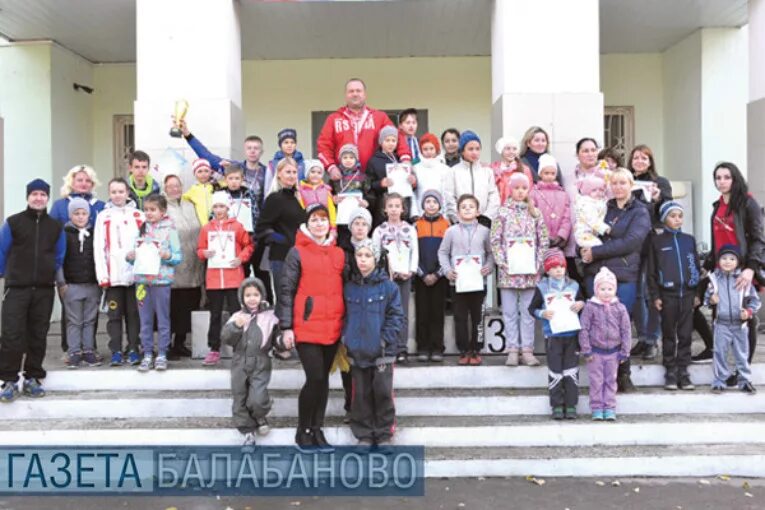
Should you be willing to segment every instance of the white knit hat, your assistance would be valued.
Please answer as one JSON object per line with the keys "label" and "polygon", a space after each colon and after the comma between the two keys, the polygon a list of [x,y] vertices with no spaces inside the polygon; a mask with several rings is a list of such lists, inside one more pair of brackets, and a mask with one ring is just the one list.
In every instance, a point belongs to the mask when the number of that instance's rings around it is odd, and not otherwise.
{"label": "white knit hat", "polygon": [[517,139],[511,136],[503,136],[498,139],[495,145],[495,149],[497,153],[501,156],[503,151],[506,146],[513,146],[519,149],[519,144]]}

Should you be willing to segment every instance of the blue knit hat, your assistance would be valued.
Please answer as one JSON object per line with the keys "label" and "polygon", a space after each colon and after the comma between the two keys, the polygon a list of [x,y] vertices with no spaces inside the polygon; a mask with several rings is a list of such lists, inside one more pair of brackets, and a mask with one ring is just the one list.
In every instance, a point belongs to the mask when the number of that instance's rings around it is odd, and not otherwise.
{"label": "blue knit hat", "polygon": [[278,140],[278,145],[281,146],[282,142],[286,139],[291,139],[296,142],[297,141],[296,130],[291,128],[285,128],[278,132],[277,136]]}
{"label": "blue knit hat", "polygon": [[739,247],[735,245],[731,244],[724,244],[720,249],[718,253],[718,260],[724,255],[728,254],[732,255],[736,257],[738,261],[741,261],[741,252]]}
{"label": "blue knit hat", "polygon": [[683,205],[676,201],[667,201],[660,206],[659,211],[660,221],[664,222],[669,213],[673,210],[678,210],[682,212],[684,211]]}
{"label": "blue knit hat", "polygon": [[476,133],[470,130],[466,130],[460,135],[459,140],[458,152],[462,153],[465,147],[469,142],[473,141],[477,141],[480,146],[481,142],[480,139]]}
{"label": "blue knit hat", "polygon": [[27,198],[33,191],[41,191],[45,192],[50,197],[50,185],[45,181],[43,179],[37,178],[27,184],[26,189],[26,194]]}

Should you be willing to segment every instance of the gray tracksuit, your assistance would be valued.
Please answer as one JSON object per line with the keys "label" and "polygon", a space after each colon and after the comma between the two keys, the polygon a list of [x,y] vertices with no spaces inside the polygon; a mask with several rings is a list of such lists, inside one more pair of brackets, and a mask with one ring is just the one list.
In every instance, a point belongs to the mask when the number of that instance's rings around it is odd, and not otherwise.
{"label": "gray tracksuit", "polygon": [[[274,338],[279,334],[278,321],[272,309],[263,309],[253,313],[243,307],[242,311],[234,313],[224,326],[221,333],[222,342],[233,347],[233,354],[231,367],[232,405],[233,423],[242,433],[253,432],[270,410],[273,402],[268,393],[268,385],[270,381],[272,366],[269,354]],[[246,314],[252,316],[250,324],[243,328],[236,325],[235,320],[238,314]],[[242,288],[252,279],[245,279],[239,291],[240,301],[242,301]],[[265,298],[265,290],[261,295]]]}
{"label": "gray tracksuit", "polygon": [[732,350],[738,374],[738,382],[739,388],[751,380],[751,369],[747,359],[749,347],[747,322],[741,320],[741,310],[748,310],[751,318],[761,307],[761,302],[754,287],[750,284],[742,293],[736,289],[736,279],[740,274],[739,268],[729,274],[717,268],[710,276],[710,282],[705,295],[704,303],[708,306],[710,297],[714,294],[718,294],[717,315],[714,326],[714,387],[725,387],[726,380],[731,374],[727,361],[729,349]]}

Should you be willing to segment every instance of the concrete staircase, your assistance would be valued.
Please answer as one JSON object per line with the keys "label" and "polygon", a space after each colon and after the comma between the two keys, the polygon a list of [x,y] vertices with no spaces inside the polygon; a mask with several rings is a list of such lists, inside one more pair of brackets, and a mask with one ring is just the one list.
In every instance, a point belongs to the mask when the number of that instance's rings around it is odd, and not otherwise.
{"label": "concrete staircase", "polygon": [[[733,390],[719,396],[710,393],[711,365],[692,366],[691,376],[699,388],[693,392],[667,392],[658,388],[663,382],[663,367],[653,364],[633,366],[633,381],[641,388],[638,393],[619,396],[617,423],[594,423],[589,420],[586,371],[581,374],[580,418],[573,422],[551,422],[546,392],[547,367],[505,368],[501,357],[489,356],[482,367],[458,367],[452,357],[443,365],[414,363],[396,369],[395,380],[398,421],[397,444],[425,445],[427,477],[527,476],[710,476],[720,474],[765,477],[765,391],[752,397]],[[141,374],[131,368],[51,369],[45,384],[49,395],[41,400],[22,399],[0,408],[1,445],[237,445],[242,438],[230,423],[229,373],[225,366],[214,369],[200,368],[198,362],[173,363],[167,372]],[[276,362],[271,386],[275,404],[270,419],[273,431],[258,442],[264,445],[288,445],[293,443],[298,391],[303,382],[303,372],[295,362]],[[328,411],[327,438],[335,444],[356,444],[348,428],[342,424],[343,402],[339,376],[334,374]],[[754,364],[754,384],[765,386],[765,363]]]}

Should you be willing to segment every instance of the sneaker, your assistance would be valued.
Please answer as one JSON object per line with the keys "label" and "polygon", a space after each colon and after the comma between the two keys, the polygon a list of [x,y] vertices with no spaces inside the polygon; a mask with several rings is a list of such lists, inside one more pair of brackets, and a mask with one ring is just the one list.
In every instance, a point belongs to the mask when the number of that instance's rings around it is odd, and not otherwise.
{"label": "sneaker", "polygon": [[400,363],[399,364],[408,362],[408,354],[405,352],[400,352],[396,357],[396,363]]}
{"label": "sneaker", "polygon": [[642,357],[643,357],[644,360],[652,360],[656,358],[658,354],[658,349],[656,345],[655,344],[651,344],[646,346]]}
{"label": "sneaker", "polygon": [[563,420],[564,418],[564,408],[562,407],[554,407],[552,411],[552,419],[557,420]]}
{"label": "sneaker", "polygon": [[209,351],[202,363],[205,366],[215,366],[219,363],[220,359],[220,353],[217,351]]}
{"label": "sneaker", "polygon": [[419,355],[418,353],[417,360],[419,362],[428,362],[429,360],[429,355],[426,353],[420,353]]}
{"label": "sneaker", "polygon": [[473,354],[469,359],[468,364],[469,362],[469,365],[477,366],[482,364],[482,357],[477,354]]}
{"label": "sneaker", "polygon": [[460,357],[458,361],[458,365],[468,365],[471,358],[469,354],[465,353],[464,353],[460,355]]}
{"label": "sneaker", "polygon": [[520,360],[523,365],[530,366],[539,366],[540,364],[539,360],[533,355],[533,351],[530,349],[521,351],[521,358]]}
{"label": "sneaker", "polygon": [[439,353],[432,353],[430,357],[430,361],[435,362],[442,362],[444,361],[444,357],[443,354]]}
{"label": "sneaker", "polygon": [[83,353],[82,358],[85,364],[86,364],[90,367],[96,367],[102,365],[102,360],[99,360],[95,353],[92,351],[87,351]]}
{"label": "sneaker", "polygon": [[607,409],[603,411],[603,419],[606,421],[616,421],[616,415],[615,410],[611,409]]}
{"label": "sneaker", "polygon": [[568,420],[576,420],[577,418],[577,412],[576,407],[567,407],[565,410],[565,419]]}
{"label": "sneaker", "polygon": [[678,388],[682,390],[689,391],[694,390],[695,386],[692,382],[688,373],[684,373],[680,375],[678,382]]}
{"label": "sneaker", "polygon": [[257,434],[263,436],[267,435],[270,431],[270,426],[266,418],[264,417],[260,419],[256,419],[256,430]]}
{"label": "sneaker", "polygon": [[137,351],[129,351],[127,359],[127,363],[132,366],[134,366],[138,365],[141,361],[141,359]]}
{"label": "sneaker", "polygon": [[22,391],[24,395],[33,398],[39,398],[44,397],[46,393],[39,380],[33,378],[29,378],[24,380],[23,384]]}
{"label": "sneaker", "polygon": [[665,382],[664,389],[667,390],[674,391],[678,389],[678,385],[677,380],[675,376],[671,374],[667,374],[666,376],[665,374]]}
{"label": "sneaker", "polygon": [[21,393],[19,391],[16,383],[14,382],[6,381],[0,389],[0,402],[7,403],[12,402],[19,397]]}
{"label": "sneaker", "polygon": [[713,359],[713,351],[708,349],[704,349],[703,351],[696,355],[691,357],[691,362],[698,364],[704,364],[711,363]]}
{"label": "sneaker", "polygon": [[732,374],[726,379],[726,385],[729,387],[736,387],[738,384],[738,373],[737,371]]}
{"label": "sneaker", "polygon": [[344,424],[350,424],[351,420],[351,415],[350,411],[346,411],[342,421],[343,421]]}
{"label": "sneaker", "polygon": [[711,390],[712,392],[716,394],[720,394],[724,392],[726,388],[724,386],[718,385],[712,385]]}
{"label": "sneaker", "polygon": [[123,356],[121,352],[114,352],[111,357],[110,366],[114,367],[123,365]]}
{"label": "sneaker", "polygon": [[243,444],[243,446],[251,446],[256,445],[256,436],[253,432],[249,432],[244,435]]}
{"label": "sneaker", "polygon": [[167,356],[161,353],[156,357],[154,364],[154,369],[160,371],[168,370],[167,369]]}
{"label": "sneaker", "polygon": [[630,350],[630,356],[641,356],[645,353],[647,345],[644,341],[641,340],[636,343],[634,347]]}
{"label": "sneaker", "polygon": [[601,410],[594,410],[592,413],[592,421],[603,421],[604,419],[604,412]]}
{"label": "sneaker", "polygon": [[334,447],[328,443],[321,428],[318,427],[313,429],[314,444],[317,448],[319,452],[326,453],[331,453],[335,451]]}
{"label": "sneaker", "polygon": [[299,429],[296,433],[295,440],[296,448],[300,451],[304,453],[310,453],[315,451],[316,449],[313,432],[311,429]]}
{"label": "sneaker", "polygon": [[143,357],[137,370],[140,372],[148,372],[152,367],[152,358],[151,354],[148,354]]}
{"label": "sneaker", "polygon": [[747,381],[740,388],[741,391],[747,393],[751,395],[756,394],[756,388],[753,386],[751,382]]}
{"label": "sneaker", "polygon": [[80,353],[75,353],[73,354],[69,354],[66,363],[67,369],[76,369],[80,367],[82,361],[82,357]]}
{"label": "sneaker", "polygon": [[519,364],[519,354],[517,350],[511,350],[508,354],[505,364],[507,366],[518,366]]}

